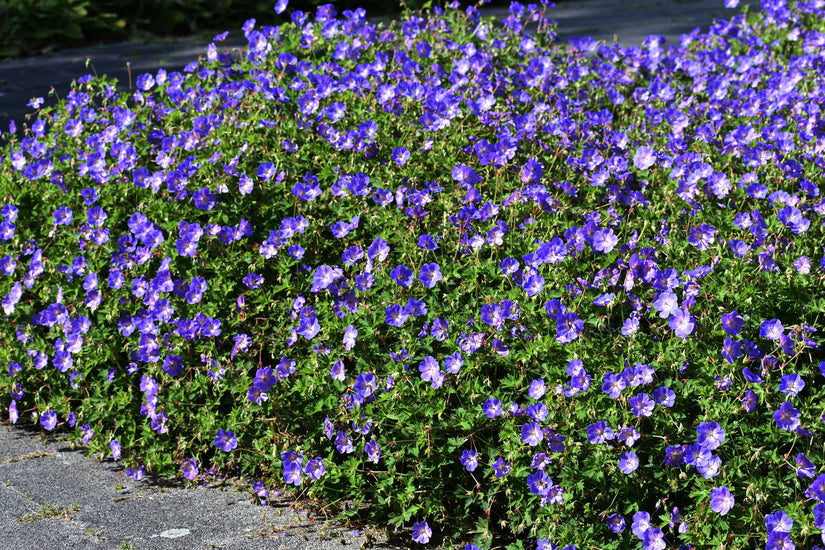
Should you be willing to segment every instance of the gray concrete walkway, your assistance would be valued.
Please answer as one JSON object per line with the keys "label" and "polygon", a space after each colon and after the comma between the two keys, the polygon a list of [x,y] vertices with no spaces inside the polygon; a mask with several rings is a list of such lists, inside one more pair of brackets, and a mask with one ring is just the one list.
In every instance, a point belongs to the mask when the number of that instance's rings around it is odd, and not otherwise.
{"label": "gray concrete walkway", "polygon": [[[85,456],[64,442],[42,442],[37,434],[19,427],[0,426],[0,549],[63,550],[94,549],[189,550],[213,548],[243,550],[326,550],[359,548],[367,540],[364,533],[315,515],[289,507],[294,502],[281,496],[271,499],[268,507],[252,505],[249,491],[240,491],[233,482],[222,488],[186,488],[145,478],[138,483],[127,476],[115,462],[101,462]],[[390,548],[379,535],[374,549]]]}

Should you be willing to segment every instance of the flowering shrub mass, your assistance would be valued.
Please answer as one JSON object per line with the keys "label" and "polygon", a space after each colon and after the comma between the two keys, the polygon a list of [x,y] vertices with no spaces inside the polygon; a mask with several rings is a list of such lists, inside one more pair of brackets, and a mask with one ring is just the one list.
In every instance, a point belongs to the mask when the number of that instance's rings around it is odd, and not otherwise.
{"label": "flowering shrub mass", "polygon": [[249,45],[233,58],[215,37],[204,58],[178,73],[143,74],[133,92],[120,96],[107,80],[83,76],[57,109],[42,111],[23,137],[6,145],[0,166],[0,292],[4,314],[0,358],[8,368],[3,397],[11,422],[28,416],[45,430],[67,429],[91,451],[124,461],[135,478],[148,473],[197,480],[213,468],[252,476],[254,493],[264,502],[269,488],[289,484],[344,516],[361,512],[374,523],[395,526],[410,543],[469,548],[813,548],[825,527],[825,359],[820,348],[825,304],[825,200],[822,195],[825,143],[825,2],[764,0],[761,11],[714,23],[707,35],[696,31],[670,46],[654,35],[631,49],[580,38],[559,46],[548,6],[514,4],[500,24],[455,5],[384,27],[367,21],[363,10],[294,12],[281,0],[282,26],[243,25]]}

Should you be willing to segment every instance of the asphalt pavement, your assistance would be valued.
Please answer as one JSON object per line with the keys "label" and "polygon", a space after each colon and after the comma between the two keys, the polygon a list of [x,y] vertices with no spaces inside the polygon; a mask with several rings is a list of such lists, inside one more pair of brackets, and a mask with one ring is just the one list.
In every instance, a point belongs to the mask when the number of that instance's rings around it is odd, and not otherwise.
{"label": "asphalt pavement", "polygon": [[[0,549],[203,549],[207,548],[300,550],[358,548],[367,541],[366,531],[375,536],[375,548],[391,548],[386,538],[373,529],[358,530],[317,514],[297,510],[294,501],[282,495],[271,498],[269,507],[255,506],[239,480],[226,480],[223,488],[186,486],[147,478],[137,482],[127,477],[118,463],[100,461],[71,448],[68,442],[42,440],[39,432],[17,426],[0,426]],[[207,40],[177,39],[148,43],[128,43],[93,46],[0,63],[0,130],[5,131],[11,118],[19,124],[32,109],[26,105],[32,98],[43,97],[49,105],[68,93],[71,81],[86,74],[105,74],[118,80],[121,90],[128,90],[138,75],[164,68],[171,73],[206,54]],[[720,0],[562,0],[548,15],[557,21],[560,40],[588,36],[611,42],[616,38],[622,46],[639,46],[648,35],[664,36],[669,44],[700,26],[704,33],[715,18],[729,18],[739,11],[726,9]],[[231,32],[223,47],[238,47],[244,43],[241,31]],[[491,9],[489,15],[506,15],[506,10]]]}
{"label": "asphalt pavement", "polygon": [[[209,40],[178,38],[145,43],[131,42],[90,46],[0,63],[0,131],[7,131],[10,119],[21,123],[25,115],[34,112],[27,104],[32,98],[43,97],[46,105],[54,105],[58,98],[66,97],[72,81],[86,74],[107,75],[117,79],[121,91],[134,86],[138,75],[164,68],[168,71],[181,71],[186,64],[205,56]],[[676,43],[681,35],[700,27],[704,32],[716,18],[726,19],[738,13],[738,9],[726,9],[722,0],[558,0],[557,5],[549,10],[548,17],[558,22],[557,34],[563,42],[574,36],[588,36],[610,42],[616,37],[622,46],[639,46],[648,35],[664,36],[668,43]],[[220,43],[221,49],[242,46],[245,42],[241,29],[229,29],[228,41]],[[507,16],[507,8],[488,8],[483,13],[498,16]],[[757,3],[744,0],[740,5]]]}

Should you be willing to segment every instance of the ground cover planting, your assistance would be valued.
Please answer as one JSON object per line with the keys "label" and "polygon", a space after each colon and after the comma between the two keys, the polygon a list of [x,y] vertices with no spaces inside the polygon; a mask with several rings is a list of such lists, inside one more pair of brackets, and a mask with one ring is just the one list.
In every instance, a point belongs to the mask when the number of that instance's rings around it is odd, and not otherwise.
{"label": "ground cover planting", "polygon": [[668,45],[655,35],[631,49],[583,38],[556,44],[551,6],[511,4],[510,15],[497,23],[453,4],[385,26],[369,23],[363,10],[300,12],[280,0],[274,11],[290,18],[278,27],[245,23],[248,46],[234,56],[220,48],[223,35],[181,73],[139,74],[132,91],[119,96],[108,80],[84,75],[57,108],[41,110],[20,141],[10,136],[0,164],[0,292],[4,316],[0,338],[4,400],[11,423],[30,419],[47,431],[65,431],[93,454],[124,463],[128,476],[173,476],[193,484],[214,471],[248,476],[260,502],[284,487],[335,514],[384,525],[410,544],[465,548],[816,548],[825,525],[825,358],[821,333],[825,308],[825,202],[821,193],[825,146],[823,2],[765,1],[758,12],[742,13]]}

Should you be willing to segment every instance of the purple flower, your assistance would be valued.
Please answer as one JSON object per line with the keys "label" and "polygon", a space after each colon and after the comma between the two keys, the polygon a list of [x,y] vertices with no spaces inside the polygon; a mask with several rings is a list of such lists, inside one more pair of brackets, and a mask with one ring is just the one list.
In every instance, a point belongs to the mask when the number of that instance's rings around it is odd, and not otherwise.
{"label": "purple flower", "polygon": [[620,470],[625,474],[630,474],[637,469],[639,465],[639,461],[638,457],[635,452],[631,451],[627,451],[621,455],[618,465]]}
{"label": "purple flower", "polygon": [[391,155],[393,160],[400,166],[404,166],[410,157],[410,151],[405,147],[398,147],[394,148]]}
{"label": "purple flower", "polygon": [[658,388],[654,391],[652,396],[655,402],[661,406],[668,407],[672,407],[675,402],[676,393],[666,386],[663,386]]}
{"label": "purple flower", "polygon": [[538,471],[527,477],[527,482],[531,493],[544,497],[547,496],[552,485],[552,481],[550,477],[546,475],[543,471]]}
{"label": "purple flower", "polygon": [[626,527],[626,523],[624,517],[616,513],[611,513],[607,518],[607,524],[610,529],[614,533],[620,533],[624,531]]}
{"label": "purple flower", "polygon": [[672,330],[674,330],[675,335],[680,338],[685,338],[693,332],[695,326],[690,312],[686,309],[677,309],[674,313],[674,315],[669,318],[669,325]]}
{"label": "purple flower", "polygon": [[245,174],[241,174],[239,178],[239,193],[242,195],[246,195],[251,194],[254,188],[254,181]]}
{"label": "purple flower", "polygon": [[609,427],[605,421],[598,421],[589,425],[586,429],[588,440],[591,444],[597,444],[606,442],[606,441],[614,439],[615,436],[613,432]]}
{"label": "purple flower", "polygon": [[305,250],[299,245],[292,245],[287,249],[290,256],[296,259],[300,259],[303,257]]}
{"label": "purple flower", "polygon": [[644,392],[630,398],[628,402],[631,407],[631,411],[635,416],[640,418],[643,416],[651,416],[652,414],[655,403],[650,398],[648,394]]}
{"label": "purple flower", "polygon": [[690,227],[688,241],[691,245],[702,251],[707,250],[714,241],[717,229],[710,225],[703,222],[699,227]]}
{"label": "purple flower", "polygon": [[549,317],[558,320],[558,316],[566,312],[566,307],[557,299],[552,299],[545,304],[545,309]]}
{"label": "purple flower", "polygon": [[511,472],[511,464],[500,457],[494,462],[492,466],[494,471],[495,476],[500,479],[504,477]]}
{"label": "purple flower", "polygon": [[737,239],[732,239],[729,243],[732,253],[736,256],[740,258],[744,258],[750,247],[744,242]]}
{"label": "purple flower", "polygon": [[599,229],[594,232],[592,238],[592,247],[597,252],[605,254],[611,252],[618,242],[618,238],[610,228]]}
{"label": "purple flower", "polygon": [[458,351],[453,354],[444,358],[444,367],[447,372],[451,374],[458,374],[460,370],[463,365],[463,359]]}
{"label": "purple flower", "polygon": [[346,379],[345,365],[341,360],[337,360],[333,365],[330,372],[331,376],[334,380],[342,381]]}
{"label": "purple flower", "polygon": [[563,344],[569,343],[577,338],[584,329],[584,324],[575,312],[566,312],[559,314],[556,318],[557,323],[556,328],[556,341]]}
{"label": "purple flower", "polygon": [[607,306],[611,304],[616,296],[615,293],[604,293],[599,296],[593,301],[594,305],[601,306]]}
{"label": "purple flower", "polygon": [[136,481],[142,480],[145,474],[145,465],[141,465],[135,469],[131,468],[127,468],[126,472],[126,476]]}
{"label": "purple flower", "polygon": [[366,273],[360,274],[355,276],[356,284],[356,289],[360,292],[364,292],[370,288],[371,288],[375,281],[374,276],[370,273]]}
{"label": "purple flower", "polygon": [[268,490],[264,484],[260,481],[255,481],[252,486],[252,488],[259,500],[260,504],[265,506],[267,503],[266,499],[268,495]]}
{"label": "purple flower", "polygon": [[735,499],[726,486],[721,486],[711,490],[710,497],[710,509],[718,513],[723,516],[728,513],[735,503]]}
{"label": "purple flower", "polygon": [[715,421],[714,421],[700,423],[696,430],[698,435],[697,442],[704,448],[711,451],[716,449],[725,441],[726,437],[724,429]]}
{"label": "purple flower", "polygon": [[626,387],[626,383],[622,375],[608,372],[603,377],[603,383],[601,388],[603,392],[612,398],[617,400],[620,395],[622,390]]}
{"label": "purple flower", "polygon": [[198,209],[207,211],[212,209],[216,203],[217,197],[207,188],[201,188],[193,193],[192,197],[196,208]]}
{"label": "purple flower", "polygon": [[779,409],[773,413],[773,417],[776,423],[778,428],[792,431],[799,427],[801,414],[800,411],[793,407],[791,403],[786,401],[781,404]]}
{"label": "purple flower", "polygon": [[656,527],[652,527],[646,531],[643,538],[643,550],[665,550],[667,545],[664,539],[664,534],[662,530]]}
{"label": "purple flower", "polygon": [[427,313],[426,303],[422,301],[417,300],[410,298],[407,305],[404,310],[407,314],[416,317],[428,314]]}
{"label": "purple flower", "polygon": [[629,337],[635,334],[638,330],[639,326],[639,322],[638,318],[634,317],[630,317],[624,321],[621,331],[624,336]]}
{"label": "purple flower", "polygon": [[658,310],[660,319],[667,318],[678,310],[679,303],[677,295],[670,291],[664,291],[659,294],[657,298],[653,303],[653,306]]}
{"label": "purple flower", "polygon": [[243,278],[242,282],[250,289],[254,290],[259,288],[263,281],[263,277],[255,273],[249,273]]}
{"label": "purple flower", "polygon": [[698,471],[705,479],[709,479],[719,474],[722,465],[721,458],[717,455],[713,455],[707,449],[703,449],[700,453],[701,458],[697,458],[695,462]]}
{"label": "purple flower", "polygon": [[754,373],[747,367],[743,367],[742,372],[746,380],[750,383],[762,383],[763,379],[758,375]]}
{"label": "purple flower", "polygon": [[807,274],[810,272],[811,266],[810,260],[805,256],[803,255],[794,262],[794,268],[801,274]]}
{"label": "purple flower", "polygon": [[436,263],[430,263],[421,265],[419,276],[419,280],[426,288],[431,289],[435,287],[438,282],[442,280],[443,276],[440,270],[440,266]]}
{"label": "purple flower", "polygon": [[136,85],[140,90],[147,91],[153,87],[156,83],[153,75],[146,73],[138,76],[136,80]]}
{"label": "purple flower", "polygon": [[190,459],[185,459],[179,469],[183,470],[183,477],[188,480],[193,481],[198,474],[198,468],[196,462],[194,458],[188,458]]}
{"label": "purple flower", "polygon": [[215,447],[225,452],[229,452],[237,447],[237,440],[234,433],[229,430],[224,430],[220,429],[217,433],[214,443]]}
{"label": "purple flower", "polygon": [[355,345],[358,334],[357,329],[352,325],[348,325],[345,329],[343,339],[343,343],[347,351],[351,350]]}
{"label": "purple flower", "polygon": [[543,440],[544,436],[541,426],[536,422],[528,422],[521,427],[521,437],[524,442],[531,446],[537,446]]}
{"label": "purple flower", "polygon": [[791,373],[781,376],[780,382],[779,391],[785,393],[790,397],[796,397],[801,390],[805,388],[805,382],[799,374],[795,373]]}
{"label": "purple flower", "polygon": [[419,365],[419,372],[420,370],[422,380],[431,382],[439,377],[441,373],[440,367],[436,359],[431,356],[426,356],[424,360]]}
{"label": "purple flower", "polygon": [[532,183],[537,184],[541,179],[544,167],[542,163],[531,157],[521,168],[520,175],[522,183],[526,185]]}
{"label": "purple flower", "polygon": [[801,451],[797,456],[795,460],[796,467],[795,468],[798,476],[804,478],[813,478],[815,474],[816,468],[815,464],[806,457]]}
{"label": "purple flower", "polygon": [[566,436],[557,433],[550,428],[546,434],[548,441],[548,445],[551,451],[556,452],[564,452],[565,447],[564,442]]}
{"label": "purple flower", "polygon": [[644,511],[639,511],[633,514],[633,522],[631,528],[634,535],[643,540],[645,532],[647,532],[651,527],[650,518],[650,514]]}
{"label": "purple flower", "polygon": [[89,424],[85,424],[84,426],[80,427],[80,429],[82,436],[81,440],[82,440],[83,445],[87,445],[94,435],[94,431],[91,428]]}
{"label": "purple flower", "polygon": [[321,457],[316,458],[311,460],[307,463],[305,470],[305,474],[312,479],[316,480],[321,478],[326,472],[325,466]]}
{"label": "purple flower", "polygon": [[675,446],[667,446],[665,451],[664,462],[667,466],[673,467],[677,467],[681,465],[685,462],[685,449],[683,445],[677,445]]}
{"label": "purple flower", "polygon": [[510,258],[506,258],[498,264],[504,275],[512,275],[517,271],[519,267],[519,263],[517,260]]}
{"label": "purple flower", "polygon": [[377,388],[377,379],[375,375],[371,373],[362,373],[357,375],[356,381],[353,387],[353,390],[358,393],[360,397],[367,398],[371,396]]}
{"label": "purple flower", "polygon": [[440,318],[436,318],[433,322],[430,330],[430,334],[438,341],[444,341],[448,335],[449,329],[449,322],[445,320]]}
{"label": "purple flower", "polygon": [[646,385],[652,382],[655,371],[651,366],[642,364],[640,361],[631,366],[626,367],[622,374],[625,379],[626,383],[632,387],[636,387],[642,385]]}
{"label": "purple flower", "polygon": [[531,418],[539,422],[543,422],[549,416],[549,411],[546,406],[542,403],[535,403],[537,404],[528,405],[525,410],[525,413]]}
{"label": "purple flower", "polygon": [[[768,533],[765,549],[768,550],[793,550],[796,548],[794,544],[791,540],[789,534],[781,531],[776,531]],[[818,546],[813,548],[819,548]]]}
{"label": "purple flower", "polygon": [[537,295],[542,291],[544,282],[544,278],[539,275],[531,275],[525,282],[524,280],[523,288],[526,294],[531,297]]}
{"label": "purple flower", "polygon": [[711,451],[703,447],[697,443],[685,446],[685,463],[695,466],[704,463],[708,461],[712,455]]}
{"label": "purple flower", "polygon": [[469,472],[473,472],[477,468],[478,464],[478,457],[476,451],[467,450],[463,450],[461,458],[461,462]]}
{"label": "purple flower", "polygon": [[471,186],[482,181],[482,178],[470,167],[462,163],[452,169],[451,174],[453,178],[459,185],[466,186]]}
{"label": "purple flower", "polygon": [[418,245],[420,249],[431,251],[436,250],[438,247],[436,240],[430,235],[424,234],[419,237],[418,241]]}
{"label": "purple flower", "polygon": [[57,423],[57,414],[53,411],[49,410],[41,414],[39,419],[41,424],[45,430],[50,431],[56,427]]}
{"label": "purple flower", "polygon": [[404,287],[408,287],[412,284],[414,276],[414,272],[403,265],[399,265],[390,272],[391,278],[400,286]]}
{"label": "purple flower", "polygon": [[282,469],[282,473],[285,483],[297,486],[301,485],[302,481],[303,465],[303,457],[297,453],[291,451],[287,451],[281,454],[283,460]]}
{"label": "purple flower", "polygon": [[486,304],[481,307],[480,316],[481,321],[499,330],[503,324],[504,320],[499,304]]}
{"label": "purple flower", "polygon": [[307,184],[298,182],[292,188],[292,193],[298,198],[303,201],[311,201],[320,196],[322,193],[320,186],[316,183],[311,183]]}
{"label": "purple flower", "polygon": [[274,11],[278,14],[282,14],[286,9],[288,4],[288,0],[278,0],[275,5],[274,7]]}
{"label": "purple flower", "polygon": [[113,460],[118,461],[121,456],[121,446],[118,440],[112,440],[110,443],[110,448],[112,452],[112,456]]}
{"label": "purple flower", "polygon": [[184,369],[183,360],[181,357],[174,355],[168,355],[165,359],[163,364],[163,368],[170,376],[175,377],[181,374]]}
{"label": "purple flower", "polygon": [[737,359],[742,356],[741,342],[732,340],[729,336],[726,335],[721,353],[724,359],[733,365]]}
{"label": "purple flower", "polygon": [[635,152],[633,160],[634,167],[641,171],[646,170],[655,164],[656,160],[656,154],[654,149],[649,146],[641,146]]}
{"label": "purple flower", "polygon": [[381,451],[379,446],[375,440],[371,438],[365,445],[364,449],[367,456],[370,461],[374,463],[379,463]]}
{"label": "purple flower", "polygon": [[820,474],[809,487],[804,493],[807,498],[812,498],[817,500],[820,502],[825,502],[825,474]]}
{"label": "purple flower", "polygon": [[747,390],[741,399],[741,401],[746,412],[751,412],[755,411],[758,404],[758,396],[751,390]]}
{"label": "purple flower", "polygon": [[482,407],[483,412],[491,419],[503,414],[503,410],[500,401],[496,399],[492,398],[488,398]]}
{"label": "purple flower", "polygon": [[784,511],[780,510],[771,514],[765,516],[766,526],[768,533],[777,532],[790,533],[793,526],[793,521]]}
{"label": "purple flower", "polygon": [[412,529],[412,539],[416,542],[421,544],[425,544],[429,542],[432,535],[432,531],[425,520],[414,523]]}
{"label": "purple flower", "polygon": [[108,216],[104,210],[99,206],[92,206],[87,213],[87,221],[90,226],[95,227],[99,227],[104,223]]}
{"label": "purple flower", "polygon": [[369,259],[379,262],[383,262],[387,257],[390,251],[390,248],[386,242],[378,236],[368,248],[367,253]]}
{"label": "purple flower", "polygon": [[73,214],[71,209],[65,206],[62,206],[54,211],[54,225],[70,225],[73,220]]}
{"label": "purple flower", "polygon": [[800,234],[806,232],[810,225],[810,220],[804,217],[801,211],[796,207],[788,205],[782,209],[777,213],[777,217],[781,223],[791,230],[794,234]]}
{"label": "purple flower", "polygon": [[339,430],[334,441],[334,443],[338,452],[343,454],[352,453],[354,450],[353,444],[351,439],[347,437],[345,433]]}
{"label": "purple flower", "polygon": [[544,395],[546,391],[546,387],[545,383],[543,379],[536,379],[531,381],[528,391],[528,395],[532,398],[538,400]]}
{"label": "purple flower", "polygon": [[760,326],[760,336],[770,340],[779,340],[784,330],[782,323],[777,319],[772,319],[767,321],[763,321]]}
{"label": "purple flower", "polygon": [[409,315],[399,304],[393,304],[395,305],[388,306],[385,311],[385,321],[389,326],[402,327]]}

